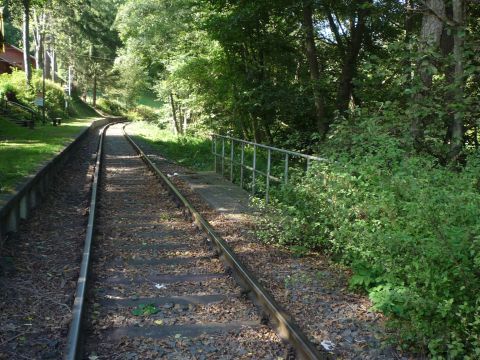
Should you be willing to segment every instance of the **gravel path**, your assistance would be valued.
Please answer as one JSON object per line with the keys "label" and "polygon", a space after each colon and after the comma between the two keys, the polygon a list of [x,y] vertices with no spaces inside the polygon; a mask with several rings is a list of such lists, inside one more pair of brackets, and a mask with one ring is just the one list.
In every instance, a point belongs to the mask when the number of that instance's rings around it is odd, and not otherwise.
{"label": "gravel path", "polygon": [[79,265],[84,238],[93,165],[92,155],[96,152],[98,141],[98,133],[84,140],[78,150],[70,159],[54,182],[45,201],[33,212],[29,221],[22,224],[18,233],[8,238],[0,259],[0,359],[60,359],[71,318],[71,307],[78,277]]}
{"label": "gravel path", "polygon": [[123,136],[122,125],[115,125],[108,129],[105,145],[105,155],[101,186],[92,268],[92,283],[89,294],[85,359],[272,359],[283,358],[287,352],[286,346],[270,328],[260,324],[260,317],[253,305],[242,297],[240,289],[226,271],[206,240],[206,236],[187,221],[155,177],[150,173]]}
{"label": "gravel path", "polygon": [[334,358],[343,359],[411,359],[413,356],[400,353],[393,345],[387,345],[386,339],[393,335],[384,325],[385,320],[381,315],[370,310],[371,304],[367,297],[348,291],[348,271],[340,268],[320,254],[297,258],[290,252],[282,248],[263,244],[255,237],[255,218],[247,215],[231,217],[225,216],[215,211],[179,177],[173,174],[184,174],[190,171],[166,159],[139,137],[129,131],[128,125],[127,132],[132,135],[161,170],[169,175],[170,179],[224,238],[277,301],[289,312],[319,350],[324,350],[322,343],[329,342],[335,346],[331,352]]}

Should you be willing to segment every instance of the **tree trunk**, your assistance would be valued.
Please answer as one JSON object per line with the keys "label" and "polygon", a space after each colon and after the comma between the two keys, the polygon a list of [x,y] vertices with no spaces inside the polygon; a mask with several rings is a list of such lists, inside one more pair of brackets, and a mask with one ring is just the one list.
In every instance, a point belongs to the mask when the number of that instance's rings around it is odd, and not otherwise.
{"label": "tree trunk", "polygon": [[24,68],[26,77],[26,81],[29,87],[31,84],[31,80],[32,76],[31,71],[31,66],[29,53],[30,47],[29,31],[30,11],[30,0],[23,0],[24,11],[23,18],[23,48]]}
{"label": "tree trunk", "polygon": [[51,56],[51,78],[53,82],[56,82],[57,80],[57,75],[56,77],[57,69],[57,62],[55,49],[56,48],[52,47]]}
{"label": "tree trunk", "polygon": [[479,139],[478,126],[476,125],[474,125],[473,138],[474,146],[475,144],[475,149],[479,149],[480,145],[479,144]]}
{"label": "tree trunk", "polygon": [[[42,23],[41,19],[38,14],[34,7],[33,11],[34,27],[33,31],[34,37],[33,35],[35,46],[35,61],[37,69],[43,69],[43,36]],[[43,18],[43,13],[42,16]]]}
{"label": "tree trunk", "polygon": [[464,144],[464,140],[463,111],[462,106],[464,95],[464,62],[463,55],[464,39],[465,9],[464,0],[452,0],[453,15],[453,19],[456,24],[456,28],[454,34],[454,45],[453,52],[455,63],[454,75],[455,91],[455,102],[459,107],[455,112],[452,127],[452,137],[450,147],[449,160],[456,160],[462,149]]}
{"label": "tree trunk", "polygon": [[324,139],[328,130],[329,123],[325,116],[324,101],[321,94],[319,86],[320,80],[320,69],[317,57],[316,51],[314,31],[313,20],[313,8],[311,0],[303,0],[303,4],[302,11],[303,19],[302,23],[305,37],[305,48],[306,56],[308,61],[310,76],[312,84],[317,128],[321,138]]}
{"label": "tree trunk", "polygon": [[94,74],[93,79],[93,84],[92,99],[92,103],[93,107],[96,107],[97,99],[97,76],[98,75]]}
{"label": "tree trunk", "polygon": [[188,122],[188,117],[186,113],[184,111],[183,116],[183,132],[186,136],[187,132]]}
{"label": "tree trunk", "polygon": [[185,114],[183,109],[182,106],[178,106],[178,119],[179,129],[180,129],[182,134],[185,135],[186,133],[186,128],[183,126],[185,121]]}
{"label": "tree trunk", "polygon": [[259,126],[258,121],[258,119],[250,113],[249,116],[250,116],[253,129],[253,131],[254,141],[257,143],[261,143],[262,141],[262,137]]}
{"label": "tree trunk", "polygon": [[177,120],[177,117],[173,93],[170,93],[170,99],[172,110],[172,118],[173,122],[172,126],[174,134],[174,135],[178,135],[178,134],[180,131]]}
{"label": "tree trunk", "polygon": [[347,47],[342,66],[342,71],[339,80],[336,101],[336,109],[342,114],[348,110],[349,105],[353,92],[353,79],[356,74],[358,58],[362,45],[366,29],[365,20],[367,13],[367,9],[362,6],[369,2],[366,0],[360,1],[357,23],[352,17],[350,31],[351,37]]}
{"label": "tree trunk", "polygon": [[[448,27],[444,27],[440,41],[440,46],[441,52],[443,57],[446,58],[452,55],[453,50],[454,46],[454,37],[452,33]],[[454,111],[449,111],[446,115],[445,122],[444,122],[446,131],[444,139],[444,144],[450,144],[452,137],[452,128],[454,120]],[[455,79],[455,65],[450,65],[445,68],[445,78],[447,83],[453,88]],[[455,89],[447,92],[445,99],[445,104],[450,104],[454,103],[455,99]],[[453,10],[451,4],[447,3],[445,9],[445,13],[448,18],[453,18]]]}
{"label": "tree trunk", "polygon": [[[443,0],[426,0],[425,4],[427,8],[423,16],[420,37],[420,51],[428,52],[430,48],[438,49],[443,31],[443,23],[439,17],[445,17],[445,5]],[[416,102],[421,103],[425,95],[430,89],[432,85],[432,75],[428,67],[432,65],[422,60],[417,66],[417,73],[423,88],[416,96]],[[411,132],[414,145],[417,151],[422,149],[424,144],[424,130],[426,121],[425,117],[414,116],[411,125]]]}
{"label": "tree trunk", "polygon": [[[45,52],[44,50],[44,69],[46,78],[51,78],[51,53],[47,50],[49,50],[48,48]],[[47,46],[44,42],[44,47]]]}
{"label": "tree trunk", "polygon": [[[414,7],[413,0],[405,0],[405,20],[404,24],[405,34],[405,38],[404,40],[407,45],[410,42],[413,34],[414,28]],[[411,70],[407,73],[407,80],[408,86],[412,86],[413,75]],[[405,58],[404,65],[405,69],[411,69],[412,64],[410,58]]]}

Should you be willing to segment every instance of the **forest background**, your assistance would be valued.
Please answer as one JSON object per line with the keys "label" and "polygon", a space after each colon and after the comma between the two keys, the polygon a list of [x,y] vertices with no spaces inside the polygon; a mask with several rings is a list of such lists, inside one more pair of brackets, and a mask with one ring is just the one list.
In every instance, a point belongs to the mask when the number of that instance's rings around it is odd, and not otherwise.
{"label": "forest background", "polygon": [[[131,118],[147,120],[162,128],[167,123],[179,138],[202,137],[211,131],[329,158],[328,162],[316,164],[289,185],[277,188],[258,229],[264,241],[290,247],[301,253],[320,251],[352,269],[351,287],[368,293],[376,309],[385,313],[404,347],[432,357],[480,358],[480,218],[479,93],[480,3],[472,0],[256,0],[4,0],[7,41],[29,50],[35,57],[38,69],[46,69],[50,78],[66,79],[72,68],[78,93],[88,95],[93,105],[112,113],[127,113]],[[156,110],[138,103],[152,95],[157,99]]]}

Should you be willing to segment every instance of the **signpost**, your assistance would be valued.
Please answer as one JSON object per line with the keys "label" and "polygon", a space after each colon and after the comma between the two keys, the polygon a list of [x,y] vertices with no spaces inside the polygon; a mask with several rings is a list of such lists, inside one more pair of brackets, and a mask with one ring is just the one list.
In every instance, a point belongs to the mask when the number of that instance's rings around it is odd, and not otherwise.
{"label": "signpost", "polygon": [[36,97],[34,101],[34,104],[39,107],[43,107],[44,105],[44,97],[42,92],[37,92]]}
{"label": "signpost", "polygon": [[39,91],[39,93],[38,91],[34,100],[34,103],[37,107],[42,108],[42,113],[43,117],[42,121],[45,125],[45,106],[44,93]]}

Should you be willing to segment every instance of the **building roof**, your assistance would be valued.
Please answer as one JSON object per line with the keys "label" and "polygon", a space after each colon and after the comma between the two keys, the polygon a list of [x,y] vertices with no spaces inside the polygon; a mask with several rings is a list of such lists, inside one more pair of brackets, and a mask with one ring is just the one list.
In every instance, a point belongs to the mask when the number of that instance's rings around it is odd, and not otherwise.
{"label": "building roof", "polygon": [[[23,50],[20,49],[14,46],[9,44],[5,44],[5,51],[0,53],[0,61],[5,62],[14,67],[20,68],[20,69],[24,70]],[[35,58],[32,56],[30,56],[31,63],[34,68],[35,66]]]}

